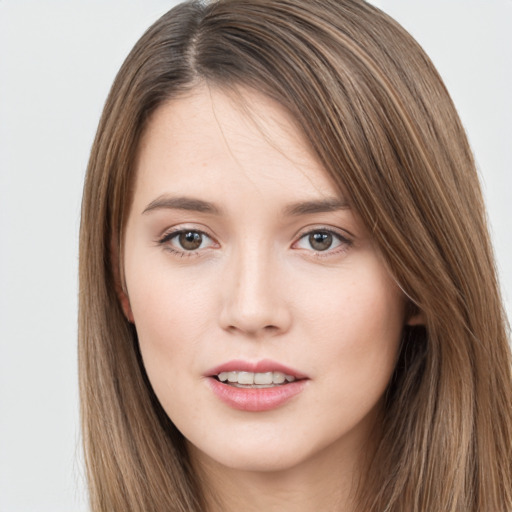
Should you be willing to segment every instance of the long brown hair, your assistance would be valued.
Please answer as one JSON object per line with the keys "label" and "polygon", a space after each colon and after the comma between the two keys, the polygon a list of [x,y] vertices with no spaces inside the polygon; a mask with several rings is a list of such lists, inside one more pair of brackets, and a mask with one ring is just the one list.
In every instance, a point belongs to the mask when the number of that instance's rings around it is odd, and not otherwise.
{"label": "long brown hair", "polygon": [[387,393],[381,440],[358,490],[361,512],[510,512],[512,508],[512,401],[511,358],[483,205],[473,158],[455,108],[437,72],[418,44],[390,17],[361,0],[222,0],[215,2],[186,1],[162,17],[143,36],[124,62],[108,97],[91,154],[84,190],[80,239],[79,361],[83,438],[93,512],[202,511],[202,488],[189,464],[184,441],[155,398],[142,366],[135,327],[126,320],[118,300],[124,220],[130,205],[134,158],[145,124],[160,104],[203,82],[231,89],[241,85],[259,90],[284,106],[299,125],[328,173],[349,196],[353,206],[372,233],[390,271],[410,302],[410,307],[422,312],[427,325],[405,329],[397,367]]}

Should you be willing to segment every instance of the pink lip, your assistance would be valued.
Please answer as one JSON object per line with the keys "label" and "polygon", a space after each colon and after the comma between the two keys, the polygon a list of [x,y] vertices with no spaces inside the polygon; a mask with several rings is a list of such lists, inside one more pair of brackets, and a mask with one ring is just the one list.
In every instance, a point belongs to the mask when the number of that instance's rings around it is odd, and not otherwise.
{"label": "pink lip", "polygon": [[[303,390],[308,379],[305,375],[295,370],[270,360],[264,360],[254,363],[238,360],[233,360],[218,366],[206,372],[206,382],[215,395],[223,402],[234,409],[251,412],[261,412],[275,409],[283,405]],[[267,388],[239,388],[221,382],[214,378],[219,372],[242,371],[263,373],[273,371],[278,371],[296,377],[296,381],[278,386]]]}
{"label": "pink lip", "polygon": [[308,378],[306,375],[294,369],[281,364],[274,361],[265,359],[257,362],[249,362],[241,360],[234,360],[224,363],[205,372],[205,376],[215,376],[222,372],[238,371],[242,371],[258,373],[264,373],[272,371],[278,371],[294,377],[297,379],[304,379]]}

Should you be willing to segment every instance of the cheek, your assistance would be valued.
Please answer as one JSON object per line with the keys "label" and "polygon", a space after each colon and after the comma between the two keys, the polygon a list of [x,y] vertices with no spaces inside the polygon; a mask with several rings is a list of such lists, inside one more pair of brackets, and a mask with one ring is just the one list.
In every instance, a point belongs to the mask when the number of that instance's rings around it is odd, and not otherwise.
{"label": "cheek", "polygon": [[351,269],[350,278],[328,283],[323,288],[323,301],[311,300],[303,329],[309,329],[308,339],[316,339],[315,348],[317,364],[315,370],[320,374],[324,374],[330,385],[343,395],[370,401],[383,392],[388,383],[394,368],[403,331],[404,315],[404,301],[397,286],[378,262],[373,258],[360,269]]}
{"label": "cheek", "polygon": [[136,265],[136,258],[126,261],[127,288],[144,363],[152,382],[162,379],[168,380],[170,375],[183,372],[187,368],[193,367],[198,343],[211,328],[211,320],[213,316],[214,302],[211,291],[214,287],[210,286],[196,275],[173,271],[165,262],[148,265]]}
{"label": "cheek", "polygon": [[405,303],[397,286],[382,268],[376,265],[368,265],[361,269],[351,268],[347,273],[350,277],[340,274],[339,278],[327,280],[314,289],[310,287],[299,292],[304,301],[303,310],[309,324],[321,332],[328,332],[333,336],[337,336],[356,348],[364,338],[371,343],[372,338],[379,338],[386,339],[401,331],[404,321],[404,307]]}
{"label": "cheek", "polygon": [[195,402],[191,403],[188,398],[190,390],[184,387],[190,380],[191,372],[199,373],[201,351],[198,347],[208,329],[207,323],[205,319],[208,306],[204,296],[199,297],[190,283],[181,282],[168,278],[151,281],[146,274],[143,279],[132,281],[130,290],[132,306],[141,354],[147,375],[154,391],[164,409],[173,421],[184,417],[192,423],[201,421],[199,403]]}

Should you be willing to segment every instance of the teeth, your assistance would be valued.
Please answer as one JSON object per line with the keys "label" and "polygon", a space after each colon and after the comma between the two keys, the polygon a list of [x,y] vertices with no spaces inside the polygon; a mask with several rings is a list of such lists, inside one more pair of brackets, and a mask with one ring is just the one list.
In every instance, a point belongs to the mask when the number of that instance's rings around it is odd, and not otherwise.
{"label": "teeth", "polygon": [[268,385],[273,383],[273,372],[269,372],[265,373],[255,373],[254,376],[254,384],[257,384],[262,385],[264,384]]}
{"label": "teeth", "polygon": [[292,382],[296,380],[294,376],[288,375],[278,371],[261,373],[257,373],[241,371],[236,371],[232,372],[222,372],[217,375],[218,379],[222,382],[227,382],[235,384],[248,385],[278,385],[287,382]]}
{"label": "teeth", "polygon": [[280,384],[284,383],[286,379],[286,375],[284,373],[280,372],[273,372],[273,383],[276,384]]}
{"label": "teeth", "polygon": [[254,380],[255,374],[251,372],[238,372],[238,382],[239,384],[250,385],[254,384]]}

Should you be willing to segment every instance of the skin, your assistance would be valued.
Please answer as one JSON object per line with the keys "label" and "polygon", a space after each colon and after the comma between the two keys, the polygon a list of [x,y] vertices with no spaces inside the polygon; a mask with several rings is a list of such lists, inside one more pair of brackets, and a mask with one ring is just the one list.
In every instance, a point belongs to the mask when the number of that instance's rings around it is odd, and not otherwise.
{"label": "skin", "polygon": [[[384,265],[368,232],[328,177],[287,114],[279,105],[251,90],[242,91],[249,113],[223,91],[201,87],[160,107],[150,121],[139,148],[134,195],[125,233],[123,305],[127,316],[135,323],[148,376],[165,411],[187,439],[194,467],[211,493],[209,510],[280,511],[351,510],[351,492],[361,466],[378,436],[382,398],[394,367],[405,318],[403,297]],[[267,358],[298,370],[309,378],[300,393],[278,408],[265,412],[237,411],[212,394],[205,371],[234,358],[252,362]],[[185,250],[175,232],[181,229],[198,233],[202,245],[196,251]],[[329,211],[289,211],[293,205],[310,201],[340,203]],[[217,211],[198,211],[192,203],[170,205],[168,198],[185,197],[212,203]],[[332,245],[313,246],[309,234],[332,232]]]}

